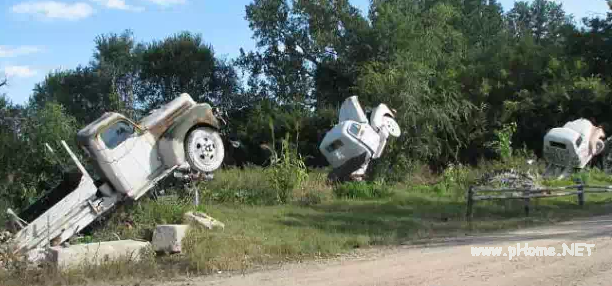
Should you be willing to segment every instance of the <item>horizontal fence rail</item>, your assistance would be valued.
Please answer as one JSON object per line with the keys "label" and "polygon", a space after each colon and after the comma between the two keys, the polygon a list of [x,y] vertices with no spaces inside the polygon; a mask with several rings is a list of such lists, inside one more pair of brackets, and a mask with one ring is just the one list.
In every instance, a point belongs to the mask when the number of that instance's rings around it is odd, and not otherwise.
{"label": "horizontal fence rail", "polygon": [[584,206],[586,193],[605,193],[612,192],[612,185],[602,186],[579,184],[575,185],[556,187],[539,187],[507,188],[498,188],[474,186],[470,187],[467,193],[467,207],[466,216],[468,221],[471,221],[473,214],[473,207],[476,202],[488,200],[498,200],[523,199],[525,203],[524,208],[526,217],[529,215],[530,207],[530,199],[535,198],[547,198],[569,196],[577,195],[579,206]]}

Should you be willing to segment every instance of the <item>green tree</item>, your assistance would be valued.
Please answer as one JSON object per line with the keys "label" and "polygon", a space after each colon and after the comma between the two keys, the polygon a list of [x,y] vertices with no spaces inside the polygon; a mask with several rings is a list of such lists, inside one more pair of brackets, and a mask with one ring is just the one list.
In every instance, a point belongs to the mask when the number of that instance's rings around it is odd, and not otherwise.
{"label": "green tree", "polygon": [[110,78],[98,72],[94,68],[87,66],[84,67],[80,66],[75,69],[71,70],[51,72],[42,83],[36,84],[32,97],[33,104],[41,107],[46,105],[47,102],[57,102],[66,108],[66,112],[75,118],[80,125],[84,125],[95,120],[105,112],[110,111],[116,111],[113,106],[112,102],[117,101],[111,97],[111,92],[112,82]]}
{"label": "green tree", "polygon": [[104,35],[100,35],[95,38],[95,51],[90,65],[94,71],[100,75],[100,77],[109,79],[110,83],[109,98],[108,100],[113,111],[121,112],[133,118],[136,117],[136,103],[135,93],[137,92],[139,83],[138,74],[140,63],[140,59],[136,53],[137,46],[132,31],[126,30],[120,35],[112,33]]}
{"label": "green tree", "polygon": [[379,43],[388,54],[364,66],[359,82],[360,90],[365,100],[372,103],[383,101],[398,110],[398,121],[405,131],[399,143],[388,151],[387,155],[395,153],[416,160],[423,160],[442,165],[445,160],[456,159],[457,152],[465,143],[465,134],[461,134],[459,125],[468,120],[470,112],[473,107],[461,94],[457,79],[465,54],[465,37],[452,24],[461,14],[451,5],[440,3],[426,8],[411,2],[384,1],[374,6],[376,17],[373,23]]}
{"label": "green tree", "polygon": [[235,96],[240,92],[237,74],[226,62],[216,59],[212,47],[204,43],[200,35],[194,35],[188,32],[184,32],[172,36],[160,41],[153,41],[138,48],[138,55],[141,59],[141,65],[139,71],[140,88],[137,94],[137,98],[146,111],[170,101],[181,93],[189,93],[196,101],[216,104],[227,103],[227,99]]}
{"label": "green tree", "polygon": [[377,53],[370,34],[372,30],[367,21],[358,10],[347,1],[336,1],[318,0],[314,1],[296,0],[256,0],[246,6],[246,17],[252,30],[259,51],[246,53],[241,50],[241,57],[236,61],[237,65],[249,73],[255,90],[265,89],[265,95],[283,104],[305,103],[311,105],[337,104],[352,93],[357,79],[360,65]]}
{"label": "green tree", "polygon": [[0,167],[0,177],[4,183],[0,185],[0,198],[14,208],[19,209],[24,207],[31,203],[46,190],[58,183],[61,173],[57,162],[45,148],[45,143],[50,144],[56,150],[61,151],[60,140],[66,140],[73,150],[75,150],[76,120],[67,114],[62,106],[54,102],[49,102],[42,106],[30,104],[25,107],[14,106],[5,97],[0,98],[1,125],[0,136],[0,160],[4,163]]}

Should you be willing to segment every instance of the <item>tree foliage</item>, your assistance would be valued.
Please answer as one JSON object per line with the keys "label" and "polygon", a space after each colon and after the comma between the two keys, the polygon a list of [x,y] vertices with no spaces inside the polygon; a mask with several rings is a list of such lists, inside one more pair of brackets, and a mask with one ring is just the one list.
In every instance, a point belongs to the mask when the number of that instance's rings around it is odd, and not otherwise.
{"label": "tree foliage", "polygon": [[[94,52],[88,65],[51,73],[35,87],[29,103],[24,106],[13,105],[6,97],[0,97],[0,136],[2,167],[0,179],[23,184],[9,195],[3,189],[0,193],[20,205],[23,192],[40,186],[24,185],[38,180],[37,174],[52,174],[49,160],[41,154],[40,144],[75,135],[76,130],[108,111],[122,112],[136,119],[185,91],[199,101],[223,107],[231,112],[231,136],[260,143],[280,142],[288,134],[303,157],[312,159],[312,165],[320,165],[318,146],[325,132],[335,123],[338,107],[347,96],[357,95],[365,107],[385,103],[398,110],[397,119],[405,132],[400,139],[390,142],[382,165],[398,170],[414,161],[426,161],[433,167],[443,167],[453,162],[475,163],[481,158],[507,158],[512,150],[527,148],[539,156],[545,131],[583,116],[602,126],[607,134],[612,134],[612,4],[605,16],[580,19],[584,25],[578,26],[558,2],[548,0],[518,1],[505,13],[497,0],[415,0],[371,0],[368,12],[360,11],[347,0],[252,0],[245,8],[245,15],[257,47],[251,51],[242,50],[236,59],[217,58],[212,45],[199,35],[184,31],[159,40],[138,43],[131,31],[115,34],[100,35],[94,38]],[[16,154],[32,157],[24,164]]]}

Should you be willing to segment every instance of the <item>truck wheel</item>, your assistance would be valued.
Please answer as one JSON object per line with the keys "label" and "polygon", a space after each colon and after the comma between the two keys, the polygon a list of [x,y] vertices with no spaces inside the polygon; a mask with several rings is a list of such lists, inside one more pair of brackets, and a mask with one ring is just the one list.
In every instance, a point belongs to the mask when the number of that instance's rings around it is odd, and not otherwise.
{"label": "truck wheel", "polygon": [[386,128],[390,135],[391,135],[395,137],[399,137],[401,134],[401,130],[397,122],[391,117],[387,115],[386,114],[383,118],[383,128]]}
{"label": "truck wheel", "polygon": [[223,161],[225,153],[223,142],[221,136],[213,129],[209,127],[199,127],[190,132],[186,140],[185,145],[186,158],[190,166],[197,171],[204,173],[209,173],[214,171],[220,167]]}

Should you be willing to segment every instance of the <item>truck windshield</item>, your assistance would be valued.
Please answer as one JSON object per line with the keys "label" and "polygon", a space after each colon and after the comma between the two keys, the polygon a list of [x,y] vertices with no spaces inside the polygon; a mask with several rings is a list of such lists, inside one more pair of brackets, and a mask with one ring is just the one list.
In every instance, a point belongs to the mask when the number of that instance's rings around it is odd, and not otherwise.
{"label": "truck windshield", "polygon": [[120,144],[129,138],[134,133],[134,129],[132,125],[124,121],[120,121],[112,125],[101,134],[101,138],[105,144],[107,148],[112,149],[116,148]]}

